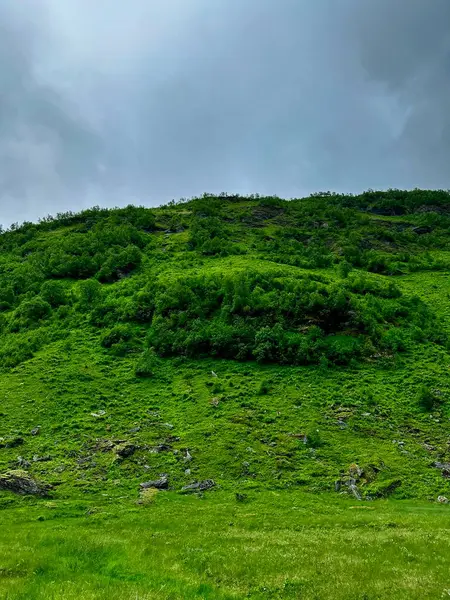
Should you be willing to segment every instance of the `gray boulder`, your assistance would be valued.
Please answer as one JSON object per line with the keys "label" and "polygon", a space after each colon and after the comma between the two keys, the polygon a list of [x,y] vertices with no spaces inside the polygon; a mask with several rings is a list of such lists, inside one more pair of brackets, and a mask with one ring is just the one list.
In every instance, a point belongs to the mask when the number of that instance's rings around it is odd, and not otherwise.
{"label": "gray boulder", "polygon": [[129,442],[124,442],[126,443],[119,444],[114,447],[114,452],[116,456],[122,459],[132,456],[135,452],[137,447],[133,444]]}
{"label": "gray boulder", "polygon": [[0,490],[10,491],[22,495],[32,495],[47,496],[51,486],[40,482],[34,479],[30,474],[23,470],[12,470],[0,475]]}
{"label": "gray boulder", "polygon": [[163,474],[158,480],[154,480],[145,482],[140,484],[140,485],[141,490],[150,489],[148,488],[162,489],[166,489],[168,488],[169,480],[167,475]]}
{"label": "gray boulder", "polygon": [[216,485],[214,481],[210,479],[199,482],[194,483],[183,487],[181,491],[204,491],[208,490],[212,488]]}

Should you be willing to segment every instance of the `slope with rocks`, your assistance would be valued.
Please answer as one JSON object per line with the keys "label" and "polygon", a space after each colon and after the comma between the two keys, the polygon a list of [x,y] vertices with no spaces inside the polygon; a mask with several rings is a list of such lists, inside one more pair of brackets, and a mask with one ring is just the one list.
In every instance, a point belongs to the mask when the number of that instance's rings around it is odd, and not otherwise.
{"label": "slope with rocks", "polygon": [[[392,190],[352,196],[322,194],[287,202],[275,197],[206,196],[158,208],[92,209],[13,227],[0,236],[0,380],[1,386],[0,473],[24,472],[62,498],[99,493],[112,497],[138,496],[140,483],[165,481],[164,487],[177,490],[212,481],[218,487],[237,490],[299,488],[314,492],[335,490],[363,497],[432,497],[450,495],[449,405],[450,249],[450,195],[446,192]],[[4,491],[0,503],[14,502],[12,492]]]}

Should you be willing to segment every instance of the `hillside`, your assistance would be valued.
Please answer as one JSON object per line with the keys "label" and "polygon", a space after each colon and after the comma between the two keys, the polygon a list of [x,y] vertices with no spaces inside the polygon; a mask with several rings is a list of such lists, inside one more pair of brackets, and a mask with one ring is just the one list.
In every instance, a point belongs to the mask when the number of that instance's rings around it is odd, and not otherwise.
{"label": "hillside", "polygon": [[[2,392],[0,432],[0,474],[19,469],[50,486],[54,499],[97,497],[138,499],[140,483],[167,475],[169,489],[176,491],[199,481],[214,480],[216,488],[244,495],[257,490],[294,490],[351,494],[350,478],[362,499],[381,497],[435,499],[449,494],[450,452],[448,429],[450,414],[450,194],[444,191],[389,191],[350,196],[323,194],[289,202],[273,197],[206,196],[157,208],[93,209],[12,227],[0,235],[0,385]],[[22,502],[15,494],[0,493],[0,507]]]}

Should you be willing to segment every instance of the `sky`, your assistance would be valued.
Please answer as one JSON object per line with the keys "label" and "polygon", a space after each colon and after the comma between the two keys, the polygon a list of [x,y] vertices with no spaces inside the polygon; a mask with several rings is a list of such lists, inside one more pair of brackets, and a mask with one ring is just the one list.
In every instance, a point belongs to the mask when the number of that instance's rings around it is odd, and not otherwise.
{"label": "sky", "polygon": [[275,194],[289,199],[327,190],[356,193],[371,188],[450,188],[450,0],[126,0],[0,0],[0,223],[21,222],[68,210],[77,211],[93,205],[114,206],[132,203],[155,206],[178,198],[217,192]]}

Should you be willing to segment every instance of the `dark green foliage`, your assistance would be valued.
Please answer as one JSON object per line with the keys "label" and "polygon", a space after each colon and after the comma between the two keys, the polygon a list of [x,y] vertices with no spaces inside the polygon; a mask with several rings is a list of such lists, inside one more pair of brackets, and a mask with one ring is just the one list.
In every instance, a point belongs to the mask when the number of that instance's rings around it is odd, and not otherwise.
{"label": "dark green foliage", "polygon": [[262,380],[260,384],[258,390],[258,395],[266,395],[268,394],[270,390],[270,386],[268,382],[266,380]]}
{"label": "dark green foliage", "polygon": [[226,254],[228,245],[227,241],[228,235],[227,229],[219,218],[214,216],[197,217],[192,220],[190,231],[190,243],[191,247],[199,250],[202,254],[207,255]]}
{"label": "dark green foliage", "polygon": [[106,259],[98,273],[98,279],[102,282],[113,282],[128,274],[140,265],[142,258],[142,254],[138,247],[133,245],[131,245],[118,252],[114,251],[109,251]]}
{"label": "dark green foliage", "polygon": [[38,322],[50,316],[52,310],[49,303],[39,296],[37,296],[31,299],[23,301],[15,311],[11,323],[11,329],[14,331],[18,331],[22,329],[31,328],[36,326]]}
{"label": "dark green foliage", "polygon": [[[124,323],[134,323],[133,339],[120,341],[114,351],[134,352],[143,339],[161,355],[210,356],[262,362],[339,364],[407,351],[412,344],[432,342],[445,343],[447,338],[428,307],[410,295],[404,296],[389,276],[448,268],[446,251],[450,249],[450,226],[449,193],[443,192],[389,190],[385,192],[370,191],[354,197],[326,192],[288,202],[276,197],[207,195],[156,209],[136,207],[109,210],[96,207],[77,214],[67,213],[42,219],[38,224],[15,225],[0,234],[1,259],[0,264],[0,330],[6,334],[47,327],[54,333],[83,326],[112,329]],[[23,351],[22,356],[31,356],[35,350]]]}
{"label": "dark green foliage", "polygon": [[311,429],[307,434],[305,440],[305,444],[308,448],[317,449],[323,446],[324,445],[324,441],[318,429]]}
{"label": "dark green foliage", "polygon": [[158,358],[153,350],[149,349],[144,351],[138,359],[136,363],[135,372],[136,377],[153,377],[160,363]]}
{"label": "dark green foliage", "polygon": [[50,304],[54,308],[64,304],[67,302],[67,288],[62,282],[53,280],[48,280],[42,285],[41,289],[41,293],[42,298]]}
{"label": "dark green foliage", "polygon": [[133,336],[133,330],[130,326],[126,325],[118,325],[113,328],[102,335],[101,340],[101,345],[105,348],[110,348],[123,342],[127,342],[131,340]]}
{"label": "dark green foliage", "polygon": [[277,362],[295,364],[306,364],[319,361],[323,356],[336,364],[346,364],[353,358],[361,358],[377,348],[395,352],[406,350],[411,339],[426,338],[440,342],[446,339],[432,313],[425,304],[415,297],[403,298],[399,289],[391,282],[380,282],[360,276],[349,278],[344,284],[316,281],[314,277],[302,276],[292,277],[289,272],[265,270],[222,276],[181,277],[174,283],[155,286],[145,301],[154,311],[148,338],[150,344],[160,355],[183,354],[188,356],[211,355],[242,360],[252,357],[259,362]]}
{"label": "dark green foliage", "polygon": [[420,409],[424,412],[430,412],[437,408],[442,404],[443,400],[439,393],[424,384],[421,387],[418,393],[418,405]]}
{"label": "dark green foliage", "polygon": [[101,286],[99,282],[93,279],[89,279],[79,283],[76,291],[79,307],[83,310],[88,310],[93,308],[99,301],[101,297],[102,291]]}

